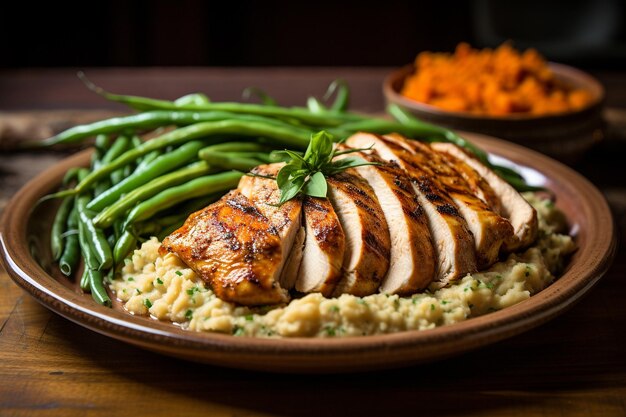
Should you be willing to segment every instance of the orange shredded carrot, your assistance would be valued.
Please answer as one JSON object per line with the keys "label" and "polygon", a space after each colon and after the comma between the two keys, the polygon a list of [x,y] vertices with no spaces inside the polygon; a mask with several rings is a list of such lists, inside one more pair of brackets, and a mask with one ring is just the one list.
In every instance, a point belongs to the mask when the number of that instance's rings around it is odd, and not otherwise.
{"label": "orange shredded carrot", "polygon": [[466,43],[459,43],[454,54],[426,52],[419,53],[415,61],[415,72],[406,78],[401,94],[411,99],[432,105],[448,111],[465,112],[495,116],[504,116],[512,114],[524,114],[541,115],[571,111],[585,107],[592,101],[592,96],[588,91],[575,88],[564,83],[555,77],[544,58],[533,48],[520,53],[508,43],[503,44],[494,50],[488,49],[473,49]]}

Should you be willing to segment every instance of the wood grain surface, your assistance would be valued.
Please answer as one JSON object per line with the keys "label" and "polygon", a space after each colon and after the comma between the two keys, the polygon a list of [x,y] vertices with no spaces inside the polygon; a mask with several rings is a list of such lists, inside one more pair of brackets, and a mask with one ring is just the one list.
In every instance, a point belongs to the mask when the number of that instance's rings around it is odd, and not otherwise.
{"label": "wood grain surface", "polygon": [[[151,416],[364,415],[586,416],[625,416],[626,412],[626,310],[623,300],[626,289],[626,249],[621,245],[614,265],[601,282],[568,313],[528,333],[459,357],[422,366],[367,374],[312,376],[277,375],[239,371],[185,362],[144,351],[91,332],[48,311],[17,287],[2,270],[0,274],[0,416],[74,416],[147,415]],[[382,111],[381,83],[387,69],[308,69],[224,70],[161,70],[100,70],[91,78],[112,89],[137,94],[151,94],[159,85],[167,98],[201,89],[217,100],[236,98],[243,86],[256,84],[277,96],[285,104],[299,104],[307,94],[322,94],[325,84],[339,74],[362,92],[354,96],[355,109]],[[99,107],[74,80],[72,70],[5,72],[0,75],[0,110],[86,108]],[[623,160],[626,155],[626,141],[611,138],[594,149],[575,167],[602,189],[611,204],[622,239],[626,238],[626,187]],[[25,181],[67,154],[63,153],[26,154],[1,152],[0,157],[0,202],[9,198]],[[608,104],[614,107],[626,107],[626,74],[611,74],[599,78],[608,85]],[[624,113],[611,108],[611,120],[619,127]]]}

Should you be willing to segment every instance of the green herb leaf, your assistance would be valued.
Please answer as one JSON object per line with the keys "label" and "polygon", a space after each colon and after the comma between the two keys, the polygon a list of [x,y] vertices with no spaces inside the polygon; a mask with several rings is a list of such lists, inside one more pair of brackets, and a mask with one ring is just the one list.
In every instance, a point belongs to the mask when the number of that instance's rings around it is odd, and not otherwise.
{"label": "green herb leaf", "polygon": [[323,173],[321,172],[317,172],[311,176],[304,186],[302,190],[304,194],[309,196],[316,197],[325,198],[327,195],[327,183]]}
{"label": "green herb leaf", "polygon": [[335,175],[347,169],[365,165],[373,165],[378,163],[369,162],[357,157],[347,157],[334,161],[335,156],[362,151],[368,149],[344,149],[336,151],[332,136],[324,131],[312,135],[309,145],[304,155],[288,150],[273,154],[273,159],[277,159],[285,155],[291,159],[286,161],[286,165],[280,170],[276,177],[277,185],[281,192],[279,206],[301,194],[313,197],[325,198],[327,194],[327,184],[326,177]]}

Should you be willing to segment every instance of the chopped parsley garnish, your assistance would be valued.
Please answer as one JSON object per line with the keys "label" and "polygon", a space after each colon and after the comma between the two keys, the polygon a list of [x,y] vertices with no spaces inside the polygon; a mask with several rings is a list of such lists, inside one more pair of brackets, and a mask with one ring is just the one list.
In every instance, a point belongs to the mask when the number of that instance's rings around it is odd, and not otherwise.
{"label": "chopped parsley garnish", "polygon": [[176,272],[175,270],[175,274],[179,276],[182,276],[183,275],[181,271],[177,270]]}
{"label": "chopped parsley garnish", "polygon": [[363,305],[367,306],[368,304],[364,299],[360,298],[358,298],[357,301],[357,303]]}
{"label": "chopped parsley garnish", "polygon": [[158,278],[157,276],[156,281],[159,285],[163,285],[163,282],[159,276]]}
{"label": "chopped parsley garnish", "polygon": [[129,277],[128,276],[127,281],[135,281],[134,277]]}
{"label": "chopped parsley garnish", "polygon": [[149,299],[145,298],[147,299],[144,299],[144,304],[147,308],[151,308],[153,304],[152,303]]}
{"label": "chopped parsley garnish", "polygon": [[187,320],[191,320],[193,316],[193,311],[191,309],[187,309],[185,313],[185,317]]}
{"label": "chopped parsley garnish", "polygon": [[340,310],[340,308],[336,305],[334,305],[330,307],[329,310],[333,312],[339,312]]}
{"label": "chopped parsley garnish", "polygon": [[243,327],[235,325],[233,328],[232,333],[235,336],[243,336],[245,333],[245,331]]}
{"label": "chopped parsley garnish", "polygon": [[245,320],[248,321],[252,321],[254,320],[254,316],[251,314],[249,314],[245,316]]}
{"label": "chopped parsley garnish", "polygon": [[450,302],[447,300],[441,300],[441,304],[444,305],[448,304]]}
{"label": "chopped parsley garnish", "polygon": [[434,304],[430,304],[430,310],[433,311],[435,310],[435,305]]}
{"label": "chopped parsley garnish", "polygon": [[135,289],[137,294],[142,294],[142,291],[140,289],[136,288]]}
{"label": "chopped parsley garnish", "polygon": [[194,294],[195,293],[200,291],[198,287],[197,286],[186,290],[186,292],[189,296],[193,296]]}

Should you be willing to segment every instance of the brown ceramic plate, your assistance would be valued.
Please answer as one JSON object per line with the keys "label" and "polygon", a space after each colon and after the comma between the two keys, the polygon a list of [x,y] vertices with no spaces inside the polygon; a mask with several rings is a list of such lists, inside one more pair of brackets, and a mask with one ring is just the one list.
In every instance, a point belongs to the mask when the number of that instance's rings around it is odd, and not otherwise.
{"label": "brown ceramic plate", "polygon": [[414,65],[408,65],[393,72],[384,80],[383,91],[387,102],[396,104],[409,111],[422,120],[455,129],[491,135],[527,146],[567,162],[573,162],[603,137],[602,109],[604,105],[605,93],[603,86],[592,76],[575,68],[550,62],[549,66],[556,78],[570,85],[584,89],[592,95],[592,101],[588,106],[576,111],[538,116],[525,114],[516,114],[498,117],[485,115],[478,115],[467,112],[453,112],[407,98],[400,94],[406,78],[414,72]]}
{"label": "brown ceramic plate", "polygon": [[262,370],[293,372],[333,372],[397,367],[450,356],[501,340],[532,328],[558,315],[571,306],[595,284],[609,267],[615,251],[615,236],[611,214],[602,194],[585,179],[565,166],[538,153],[513,144],[479,135],[467,134],[468,138],[491,153],[520,167],[526,176],[536,184],[543,184],[555,193],[558,207],[565,212],[578,247],[563,275],[549,287],[527,300],[509,308],[460,323],[425,331],[410,331],[387,335],[334,339],[257,339],[210,333],[197,333],[183,330],[173,324],[130,315],[119,308],[110,309],[98,305],[87,295],[80,293],[72,282],[62,277],[50,260],[48,238],[55,207],[52,203],[44,203],[33,210],[36,200],[57,188],[64,173],[69,167],[87,164],[89,154],[84,152],[68,158],[31,181],[16,194],[4,211],[0,232],[1,251],[7,269],[14,280],[47,308],[85,327],[125,342],[168,355],[224,366]]}

